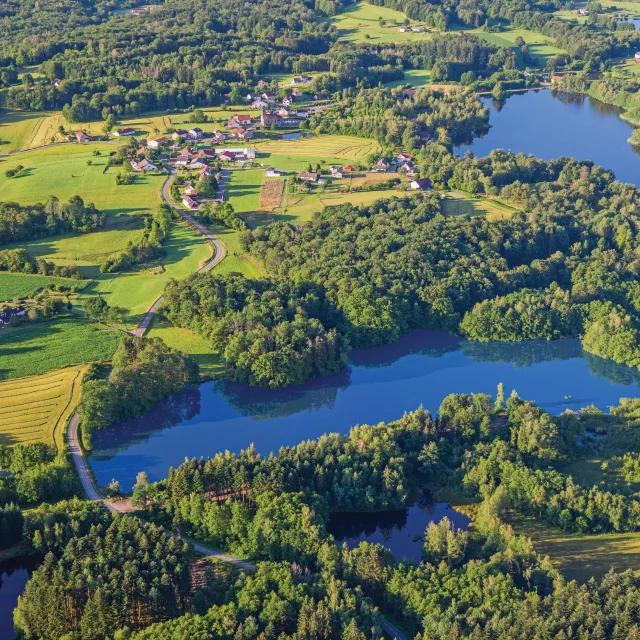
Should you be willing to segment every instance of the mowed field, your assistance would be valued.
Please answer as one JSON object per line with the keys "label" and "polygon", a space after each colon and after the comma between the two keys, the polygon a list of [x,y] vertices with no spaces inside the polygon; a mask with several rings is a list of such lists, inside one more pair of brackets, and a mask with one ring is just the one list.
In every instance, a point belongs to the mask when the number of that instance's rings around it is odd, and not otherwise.
{"label": "mowed field", "polygon": [[81,280],[76,280],[67,278],[53,277],[31,274],[0,272],[0,302],[29,298],[46,286],[61,285],[70,288],[72,287],[81,290],[87,285],[87,281]]}
{"label": "mowed field", "polygon": [[404,71],[404,79],[396,80],[384,84],[384,86],[391,88],[408,84],[415,88],[419,88],[425,86],[430,83],[431,74],[430,70],[422,70],[410,69]]}
{"label": "mowed field", "polygon": [[[338,29],[341,41],[350,42],[367,42],[380,43],[401,42],[426,39],[431,36],[427,33],[418,33],[410,31],[400,33],[399,28],[407,18],[404,13],[389,8],[372,5],[365,2],[358,2],[345,8],[341,13],[331,18],[330,22]],[[382,26],[378,23],[381,17],[387,24]],[[410,21],[412,26],[418,24],[414,21]]]}
{"label": "mowed field", "polygon": [[143,315],[161,295],[168,280],[172,278],[181,279],[196,272],[212,255],[211,245],[200,235],[185,224],[174,222],[169,236],[164,245],[166,255],[157,267],[122,273],[99,275],[85,290],[86,294],[100,294],[109,305],[124,308],[128,313],[126,323],[129,328],[136,326]]}
{"label": "mowed field", "polygon": [[[225,274],[235,272],[240,273],[248,278],[257,279],[264,277],[264,271],[260,264],[249,256],[243,253],[239,240],[240,233],[236,230],[213,224],[208,226],[214,234],[223,242],[227,249],[227,254],[224,259],[213,268],[212,272],[218,274]],[[250,218],[246,223],[251,224]]]}
{"label": "mowed field", "polygon": [[[161,188],[165,178],[161,176],[139,176],[133,185],[116,185],[116,176],[121,168],[113,167],[106,169],[109,155],[117,147],[109,143],[60,145],[0,159],[0,200],[18,202],[23,205],[45,202],[53,194],[65,203],[72,195],[80,195],[86,203],[93,202],[96,207],[112,215],[132,214],[150,209],[161,201]],[[7,178],[3,173],[9,169],[13,169],[21,165],[25,168],[17,177]],[[101,151],[100,157],[92,155],[95,150]]]}
{"label": "mowed field", "polygon": [[258,210],[260,205],[260,194],[265,171],[259,170],[235,170],[230,172],[229,180],[225,189],[225,198],[233,207],[237,213]]}
{"label": "mowed field", "polygon": [[495,221],[509,218],[518,210],[494,199],[468,196],[457,192],[451,192],[447,194],[447,198],[441,202],[444,216],[454,216],[465,215],[474,216],[483,215],[490,221]]}
{"label": "mowed field", "polygon": [[532,519],[522,519],[513,524],[518,533],[524,534],[533,540],[536,550],[543,555],[548,555],[554,565],[566,578],[586,582],[592,577],[600,579],[613,567],[617,572],[629,569],[636,571],[640,568],[640,533],[588,535],[566,533],[549,528]]}
{"label": "mowed field", "polygon": [[8,445],[41,442],[61,445],[64,426],[74,411],[79,399],[81,378],[86,367],[77,366],[62,369],[39,376],[21,378],[0,383],[0,444]]}
{"label": "mowed field", "polygon": [[63,315],[49,320],[27,324],[16,328],[4,328],[0,330],[0,380],[38,375],[68,366],[111,359],[121,339],[122,333],[73,315]]}
{"label": "mowed field", "polygon": [[318,137],[304,138],[297,140],[262,140],[254,141],[251,146],[255,148],[258,156],[257,161],[284,171],[305,171],[310,163],[314,166],[318,164],[328,165],[337,164],[362,163],[370,153],[379,152],[381,147],[373,140],[348,136],[323,135]]}

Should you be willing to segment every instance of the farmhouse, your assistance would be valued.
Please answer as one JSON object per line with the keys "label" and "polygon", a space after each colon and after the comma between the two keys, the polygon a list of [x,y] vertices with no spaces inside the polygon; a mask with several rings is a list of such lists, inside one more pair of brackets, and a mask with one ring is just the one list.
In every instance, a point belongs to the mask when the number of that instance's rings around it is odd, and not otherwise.
{"label": "farmhouse", "polygon": [[134,171],[138,172],[141,171],[149,171],[156,170],[157,166],[150,161],[145,159],[138,162],[131,160],[131,165]]}
{"label": "farmhouse", "polygon": [[173,136],[171,136],[174,141],[178,141],[188,136],[188,131],[183,129],[176,129],[172,135]]}
{"label": "farmhouse", "polygon": [[289,97],[285,97],[282,102],[283,106],[286,107],[291,106],[289,105],[293,104],[294,100],[293,96]]}
{"label": "farmhouse", "polygon": [[115,137],[132,136],[136,133],[136,130],[130,127],[126,127],[115,131],[112,135],[117,136]]}
{"label": "farmhouse", "polygon": [[220,148],[216,147],[215,150],[216,155],[220,156],[223,153],[228,152],[233,155],[236,160],[239,155],[242,158],[251,159],[255,159],[256,153],[254,149],[250,148]]}
{"label": "farmhouse", "polygon": [[195,154],[197,158],[206,159],[210,160],[215,158],[216,154],[214,150],[210,148],[206,148],[208,149],[201,149]]}
{"label": "farmhouse", "polygon": [[380,158],[374,166],[373,170],[377,172],[385,172],[388,170],[389,166],[388,162],[383,158]]}
{"label": "farmhouse", "polygon": [[279,177],[283,175],[282,172],[279,171],[273,168],[267,168],[265,174],[266,177]]}
{"label": "farmhouse", "polygon": [[318,174],[315,172],[303,172],[299,175],[300,180],[310,182],[315,182],[314,183],[318,181]]}
{"label": "farmhouse", "polygon": [[333,178],[341,178],[343,177],[343,173],[340,167],[332,166],[331,165],[330,170],[331,174]]}
{"label": "farmhouse", "polygon": [[229,151],[223,151],[223,152],[219,154],[219,156],[220,160],[228,162],[232,162],[235,161],[236,157],[235,153],[233,153]]}
{"label": "farmhouse", "polygon": [[410,153],[400,152],[397,156],[396,160],[398,165],[402,165],[406,163],[411,161],[412,157]]}
{"label": "farmhouse", "polygon": [[18,306],[14,308],[8,308],[1,312],[0,313],[0,325],[4,325],[8,324],[13,316],[21,317],[25,315],[27,310],[22,306]]}
{"label": "farmhouse", "polygon": [[354,172],[358,171],[358,168],[353,165],[348,164],[350,165],[345,165],[343,168],[343,172]]}
{"label": "farmhouse", "polygon": [[190,139],[200,139],[203,137],[204,133],[202,129],[197,127],[196,127],[189,130],[188,135]]}
{"label": "farmhouse", "polygon": [[433,190],[433,185],[432,181],[428,178],[423,178],[421,179],[413,180],[410,184],[411,188],[415,190]]}
{"label": "farmhouse", "polygon": [[78,142],[90,142],[91,138],[82,131],[78,131],[76,134],[76,138]]}
{"label": "farmhouse", "polygon": [[269,102],[274,102],[276,98],[276,97],[275,93],[267,91],[265,91],[261,96],[264,101]]}
{"label": "farmhouse", "polygon": [[190,157],[186,155],[181,155],[176,158],[175,163],[176,165],[180,166],[184,166],[188,165],[190,161]]}
{"label": "farmhouse", "polygon": [[308,118],[310,114],[309,115],[309,111],[299,109],[298,111],[297,109],[295,115],[299,118]]}
{"label": "farmhouse", "polygon": [[302,75],[292,78],[290,82],[291,85],[305,84],[312,81],[312,77],[307,75],[303,74]]}
{"label": "farmhouse", "polygon": [[165,137],[160,137],[160,138],[149,140],[146,145],[150,148],[155,149],[159,148],[162,144],[169,142],[169,139]]}
{"label": "farmhouse", "polygon": [[191,182],[189,182],[184,185],[183,191],[184,195],[189,196],[193,196],[197,195],[197,191],[195,185]]}
{"label": "farmhouse", "polygon": [[251,116],[246,114],[235,114],[227,124],[227,128],[232,129],[238,126],[242,126],[246,127],[251,125]]}
{"label": "farmhouse", "polygon": [[209,166],[203,165],[200,171],[200,179],[208,177],[212,175],[212,172]]}
{"label": "farmhouse", "polygon": [[243,127],[238,127],[231,131],[230,136],[236,139],[250,139],[253,135],[251,131],[249,131]]}
{"label": "farmhouse", "polygon": [[268,108],[269,104],[262,99],[260,98],[251,103],[251,107],[254,109],[264,109]]}

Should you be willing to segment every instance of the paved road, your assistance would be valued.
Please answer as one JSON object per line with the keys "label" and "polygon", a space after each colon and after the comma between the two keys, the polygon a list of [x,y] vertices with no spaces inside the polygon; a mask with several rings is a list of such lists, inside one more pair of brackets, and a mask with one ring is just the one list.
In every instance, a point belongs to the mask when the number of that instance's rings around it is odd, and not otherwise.
{"label": "paved road", "polygon": [[[170,173],[162,188],[162,195],[165,202],[181,215],[180,216],[199,232],[211,243],[214,249],[213,258],[196,272],[201,273],[208,271],[221,261],[226,255],[226,248],[219,239],[214,236],[211,232],[188,213],[173,203],[170,196],[170,185],[174,174],[174,170],[170,168]],[[130,333],[135,336],[142,337],[145,332],[162,302],[164,298],[160,297],[154,303],[146,313],[138,326]],[[222,189],[222,194],[224,191],[224,183],[221,179]],[[226,176],[223,171],[223,180],[226,180]]]}

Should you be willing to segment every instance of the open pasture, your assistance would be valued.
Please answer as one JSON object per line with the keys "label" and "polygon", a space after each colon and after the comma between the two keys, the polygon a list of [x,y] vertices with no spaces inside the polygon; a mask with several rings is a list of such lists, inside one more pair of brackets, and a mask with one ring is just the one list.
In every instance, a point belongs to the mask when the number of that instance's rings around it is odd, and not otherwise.
{"label": "open pasture", "polygon": [[29,298],[42,289],[48,286],[57,285],[61,285],[69,288],[73,287],[79,290],[85,287],[88,282],[81,280],[76,280],[68,278],[52,277],[34,274],[13,273],[7,272],[0,272],[0,302],[10,301],[20,299]]}
{"label": "open pasture", "polygon": [[[96,207],[113,215],[132,214],[149,209],[161,201],[161,188],[164,176],[139,176],[133,185],[116,185],[116,175],[120,170],[119,166],[107,168],[109,154],[116,149],[114,144],[102,143],[78,144],[73,143],[51,147],[9,157],[0,158],[0,200],[18,202],[24,205],[44,202],[53,194],[65,203],[72,195],[80,195],[85,202],[93,202]],[[7,178],[3,173],[9,169],[15,169],[18,164],[25,168],[15,177]],[[99,151],[102,155],[94,156],[93,151]]]}
{"label": "open pasture", "polygon": [[518,210],[494,199],[469,196],[454,192],[447,193],[447,198],[441,202],[444,216],[456,216],[465,215],[474,216],[483,215],[490,221],[495,221],[508,218]]}
{"label": "open pasture", "polygon": [[67,366],[111,359],[119,343],[122,333],[71,314],[55,317],[49,320],[31,323],[15,328],[4,328],[0,330],[0,380],[43,374]]}
{"label": "open pasture", "polygon": [[21,378],[0,383],[0,444],[8,445],[41,442],[48,444],[62,443],[62,431],[67,420],[73,412],[79,399],[81,377],[85,367],[77,366],[58,370],[43,375]]}
{"label": "open pasture", "polygon": [[225,198],[233,207],[236,212],[241,212],[254,211],[260,209],[260,194],[264,176],[264,172],[260,170],[235,170],[230,172],[229,181],[225,190]]}

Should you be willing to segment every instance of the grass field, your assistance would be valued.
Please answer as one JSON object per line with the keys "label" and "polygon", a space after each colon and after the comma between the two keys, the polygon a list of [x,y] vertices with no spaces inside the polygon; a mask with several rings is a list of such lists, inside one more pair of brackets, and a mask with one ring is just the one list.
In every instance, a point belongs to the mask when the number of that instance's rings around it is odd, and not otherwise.
{"label": "grass field", "polygon": [[551,529],[532,519],[522,519],[513,524],[517,532],[525,534],[533,540],[536,549],[539,553],[549,556],[553,564],[567,578],[585,582],[592,577],[600,579],[613,567],[617,572],[629,569],[637,570],[640,564],[640,533],[591,535],[569,534]]}
{"label": "grass field", "polygon": [[211,348],[205,339],[185,329],[174,327],[155,316],[146,337],[159,337],[170,347],[192,356],[199,366],[201,379],[211,379],[223,373],[224,367],[218,355],[211,352]]}
{"label": "grass field", "polygon": [[425,86],[430,83],[430,79],[431,75],[430,70],[418,70],[412,69],[404,71],[404,79],[391,81],[384,85],[391,88],[408,84],[415,88],[419,88]]}
{"label": "grass field", "polygon": [[544,67],[548,59],[559,53],[566,53],[565,51],[556,47],[551,38],[536,32],[523,29],[510,28],[498,33],[489,33],[480,29],[466,30],[467,32],[478,36],[493,44],[514,48],[520,60],[519,48],[514,44],[517,37],[522,37],[528,46],[531,56],[536,60],[539,67]]}
{"label": "grass field", "polygon": [[129,314],[126,321],[128,328],[137,325],[141,316],[145,313],[157,298],[161,296],[165,285],[170,278],[182,279],[197,271],[211,255],[211,247],[203,237],[184,224],[175,222],[168,238],[165,242],[166,255],[162,260],[161,268],[116,274],[102,274],[86,289],[86,293],[102,295],[109,305],[124,308]]}
{"label": "grass field", "polygon": [[264,172],[260,170],[236,170],[230,172],[229,182],[225,190],[225,199],[229,201],[237,213],[259,210],[259,204],[261,187],[264,175]]}
{"label": "grass field", "polygon": [[42,128],[44,123],[50,118],[56,115],[52,112],[28,112],[5,110],[0,111],[0,153],[4,154],[11,153],[32,147],[43,143],[41,137],[37,134]]}
{"label": "grass field", "polygon": [[236,230],[214,225],[208,225],[213,233],[224,243],[227,248],[227,255],[222,261],[214,267],[212,271],[217,274],[224,274],[234,272],[239,272],[248,278],[257,279],[264,276],[264,272],[261,266],[255,261],[246,256],[243,252],[239,242],[239,232]]}
{"label": "grass field", "polygon": [[75,409],[79,398],[81,377],[86,367],[77,366],[58,370],[47,374],[7,381],[0,383],[0,444],[8,445],[41,442],[62,445],[64,425]]}
{"label": "grass field", "polygon": [[[149,209],[161,201],[161,188],[164,176],[139,176],[133,185],[118,186],[114,180],[120,168],[111,168],[104,172],[110,154],[116,147],[108,143],[93,143],[84,145],[72,144],[46,148],[6,158],[0,158],[0,200],[18,202],[24,205],[44,202],[53,194],[65,203],[73,195],[79,195],[87,202],[92,202],[100,209],[112,215],[130,214]],[[8,178],[4,175],[5,170],[14,168],[19,164],[25,168],[18,177]],[[93,150],[99,150],[102,156],[93,156]],[[91,159],[92,165],[86,164]]]}
{"label": "grass field", "polygon": [[309,163],[314,166],[319,163],[327,165],[336,164],[362,163],[369,154],[380,151],[380,146],[373,140],[348,136],[324,135],[319,137],[305,138],[290,141],[276,140],[255,141],[252,145],[256,150],[258,157],[257,161],[284,171],[299,171],[306,170]]}
{"label": "grass field", "polygon": [[0,380],[38,375],[64,367],[77,364],[109,359],[114,354],[121,337],[121,333],[75,316],[65,315],[45,321],[27,324],[17,328],[5,328],[0,330]]}
{"label": "grass field", "polygon": [[449,192],[445,200],[441,201],[444,215],[449,216],[468,215],[472,216],[485,215],[489,221],[494,221],[508,218],[518,210],[494,199],[474,197],[454,192]]}
{"label": "grass field", "polygon": [[[398,42],[417,40],[423,40],[431,36],[427,33],[418,33],[410,31],[403,33],[399,31],[399,27],[404,24],[406,17],[404,13],[389,8],[372,5],[365,2],[358,2],[345,8],[341,13],[331,18],[330,22],[339,30],[339,40],[349,42],[371,42],[375,43]],[[385,20],[387,24],[381,27],[379,23],[379,18]],[[418,23],[411,21],[411,26]]]}
{"label": "grass field", "polygon": [[86,281],[55,277],[16,273],[0,272],[0,303],[17,299],[29,298],[38,291],[48,285],[60,285],[82,289],[87,283]]}

